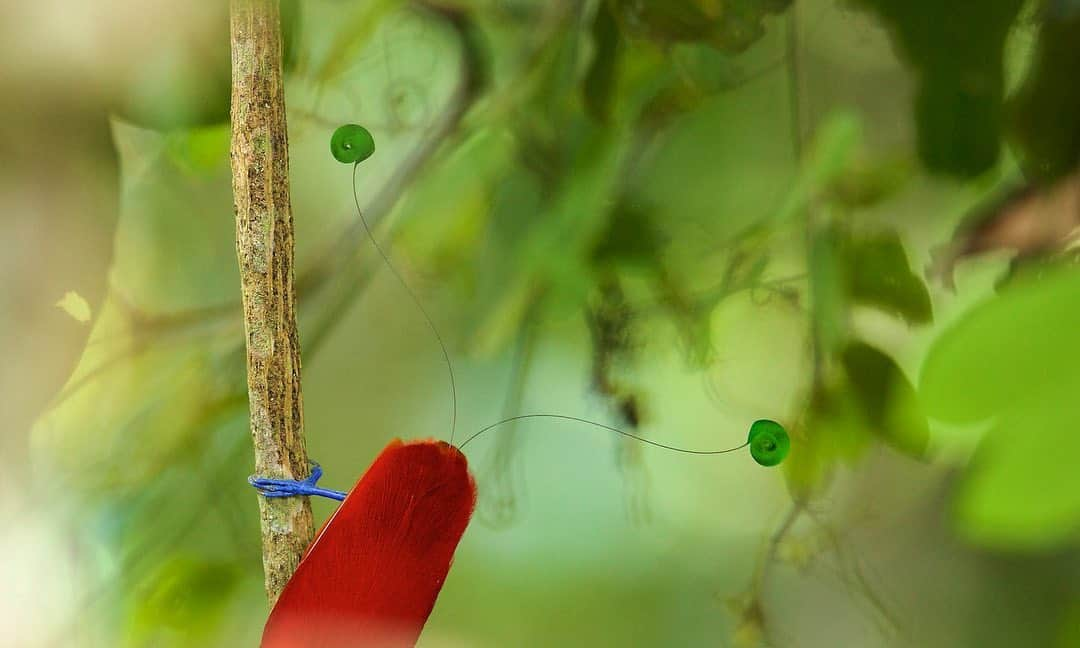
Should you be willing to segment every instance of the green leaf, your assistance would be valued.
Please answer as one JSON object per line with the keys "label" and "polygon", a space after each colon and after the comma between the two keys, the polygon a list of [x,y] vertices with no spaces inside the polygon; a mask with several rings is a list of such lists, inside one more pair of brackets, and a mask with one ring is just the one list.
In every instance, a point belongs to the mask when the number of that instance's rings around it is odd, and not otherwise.
{"label": "green leaf", "polygon": [[850,389],[870,430],[884,442],[903,453],[919,458],[925,456],[929,438],[928,422],[922,412],[915,389],[892,358],[881,351],[862,342],[854,342],[844,349],[841,358],[847,376]]}
{"label": "green leaf", "polygon": [[1005,549],[1046,550],[1072,543],[1080,538],[1080,473],[1072,459],[1080,455],[1080,408],[1075,407],[1076,383],[1051,386],[1044,394],[1042,404],[1015,408],[1001,417],[980,444],[954,502],[959,531],[971,540],[991,547]]}
{"label": "green leaf", "polygon": [[928,290],[923,280],[912,272],[898,234],[892,230],[867,233],[854,233],[843,223],[835,221],[814,232],[810,257],[811,285],[814,301],[814,313],[824,347],[829,350],[837,350],[844,341],[849,304],[858,304],[878,309],[901,318],[910,324],[923,324],[932,321],[932,305]]}
{"label": "green leaf", "polygon": [[240,402],[244,393],[243,356],[235,344],[235,328],[209,336],[204,330],[180,326],[153,345],[139,345],[136,341],[140,333],[114,295],[104,303],[79,364],[55,406],[43,413],[31,429],[31,446],[34,463],[50,471],[54,479],[69,479],[74,493],[135,489],[151,482],[188,452],[198,452],[192,445],[207,434],[211,421],[225,403]]}
{"label": "green leaf", "polygon": [[929,414],[945,421],[962,423],[992,421],[962,484],[955,508],[960,530],[971,539],[990,546],[1040,549],[1057,546],[1075,539],[1080,528],[1080,474],[1070,460],[1080,453],[1080,410],[1076,406],[1076,394],[1080,392],[1080,347],[1073,343],[1080,326],[1080,272],[1073,267],[1037,280],[1019,280],[996,297],[971,311],[937,340],[926,358],[919,389]]}
{"label": "green leaf", "polygon": [[854,302],[873,307],[902,318],[910,324],[924,324],[933,320],[931,300],[925,282],[911,271],[905,250],[896,231],[886,231],[853,238],[851,243],[848,260],[848,284],[850,296]]}
{"label": "green leaf", "polygon": [[79,491],[119,490],[140,487],[152,481],[208,434],[209,422],[226,403],[242,402],[245,390],[242,334],[238,319],[238,283],[232,203],[227,156],[228,128],[215,127],[162,134],[119,124],[114,129],[122,163],[123,191],[108,295],[95,318],[87,345],[64,390],[35,423],[30,435],[34,462],[55,469],[54,478],[69,478]]}
{"label": "green leaf", "polygon": [[1080,386],[1080,345],[1073,343],[1080,328],[1080,270],[1072,268],[1058,271],[1040,279],[1018,280],[998,295],[974,309],[939,337],[929,351],[921,372],[920,391],[928,415],[949,422],[968,423],[986,420],[1027,403],[1040,403],[1058,385]]}

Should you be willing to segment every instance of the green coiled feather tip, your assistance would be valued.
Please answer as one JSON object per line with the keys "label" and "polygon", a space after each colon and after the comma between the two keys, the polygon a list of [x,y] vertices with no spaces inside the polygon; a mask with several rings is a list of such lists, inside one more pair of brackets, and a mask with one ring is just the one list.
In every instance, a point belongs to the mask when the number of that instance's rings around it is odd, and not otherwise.
{"label": "green coiled feather tip", "polygon": [[370,157],[375,152],[375,145],[373,135],[365,128],[355,124],[346,124],[336,129],[331,138],[330,149],[334,158],[340,162],[348,164],[360,163]]}
{"label": "green coiled feather tip", "polygon": [[751,425],[748,437],[751,455],[758,464],[769,467],[777,465],[783,461],[790,449],[790,439],[783,426],[772,420],[763,419],[756,421]]}

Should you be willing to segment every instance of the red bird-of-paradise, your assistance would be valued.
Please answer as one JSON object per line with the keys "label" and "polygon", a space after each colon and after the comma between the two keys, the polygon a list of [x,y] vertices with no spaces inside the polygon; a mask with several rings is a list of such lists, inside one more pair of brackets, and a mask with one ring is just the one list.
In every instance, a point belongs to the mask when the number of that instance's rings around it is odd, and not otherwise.
{"label": "red bird-of-paradise", "polygon": [[378,456],[348,494],[316,487],[321,471],[316,465],[310,478],[302,481],[252,478],[251,483],[267,497],[318,495],[343,501],[315,537],[274,606],[265,625],[261,648],[372,648],[413,646],[419,637],[448,574],[454,554],[471,519],[477,500],[476,486],[461,449],[483,433],[505,423],[522,419],[543,418],[585,423],[663,449],[695,455],[714,455],[737,451],[748,446],[755,461],[764,466],[777,466],[789,452],[790,441],[782,425],[766,419],[754,421],[745,444],[722,450],[692,450],[656,442],[601,423],[561,414],[527,414],[510,417],[475,432],[457,447],[453,445],[456,422],[456,386],[450,357],[433,321],[378,243],[361,212],[355,188],[356,166],[375,152],[373,136],[361,126],[347,125],[337,129],[331,140],[331,152],[340,162],[353,164],[353,194],[359,218],[373,245],[424,316],[442,350],[449,376],[451,403],[450,443],[437,440],[392,441]]}
{"label": "red bird-of-paradise", "polygon": [[416,642],[446,578],[455,551],[476,506],[476,487],[462,452],[445,442],[430,440],[407,442],[394,440],[382,451],[316,536],[273,608],[265,627],[261,648],[350,648],[358,646],[412,646]]}

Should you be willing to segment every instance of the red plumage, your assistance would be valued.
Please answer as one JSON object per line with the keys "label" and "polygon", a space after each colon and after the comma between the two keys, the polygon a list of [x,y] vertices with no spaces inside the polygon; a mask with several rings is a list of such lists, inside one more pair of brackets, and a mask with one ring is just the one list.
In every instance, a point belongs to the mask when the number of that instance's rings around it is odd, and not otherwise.
{"label": "red plumage", "polygon": [[273,609],[264,630],[261,648],[333,648],[381,646],[412,646],[417,641],[447,575],[455,551],[476,506],[476,488],[464,456],[454,447],[442,441],[402,442],[396,439],[383,450],[317,535]]}

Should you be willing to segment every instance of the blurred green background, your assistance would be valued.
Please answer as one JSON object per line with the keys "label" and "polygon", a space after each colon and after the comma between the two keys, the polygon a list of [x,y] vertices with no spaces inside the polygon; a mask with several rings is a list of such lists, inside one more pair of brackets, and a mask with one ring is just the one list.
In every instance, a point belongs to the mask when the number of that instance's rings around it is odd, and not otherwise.
{"label": "blurred green background", "polygon": [[[1072,0],[851,0],[284,0],[283,23],[307,441],[329,487],[347,489],[391,438],[448,437],[448,393],[438,348],[420,315],[372,250],[356,220],[349,169],[329,156],[329,135],[343,122],[367,125],[379,148],[358,170],[358,201],[446,338],[459,380],[459,437],[507,415],[542,412],[584,416],[682,447],[714,449],[741,445],[752,420],[776,418],[792,433],[792,453],[780,468],[758,467],[745,452],[705,458],[666,452],[572,423],[536,419],[502,427],[466,447],[481,499],[420,646],[1080,646],[1080,407],[1080,275],[1071,233],[1080,222],[1080,90],[1072,76],[1080,59],[1080,4]],[[266,613],[245,393],[243,339],[228,160],[229,52],[225,2],[0,2],[0,214],[0,355],[4,434],[0,436],[0,624],[10,646],[256,646]],[[321,520],[333,504],[312,502]]]}

